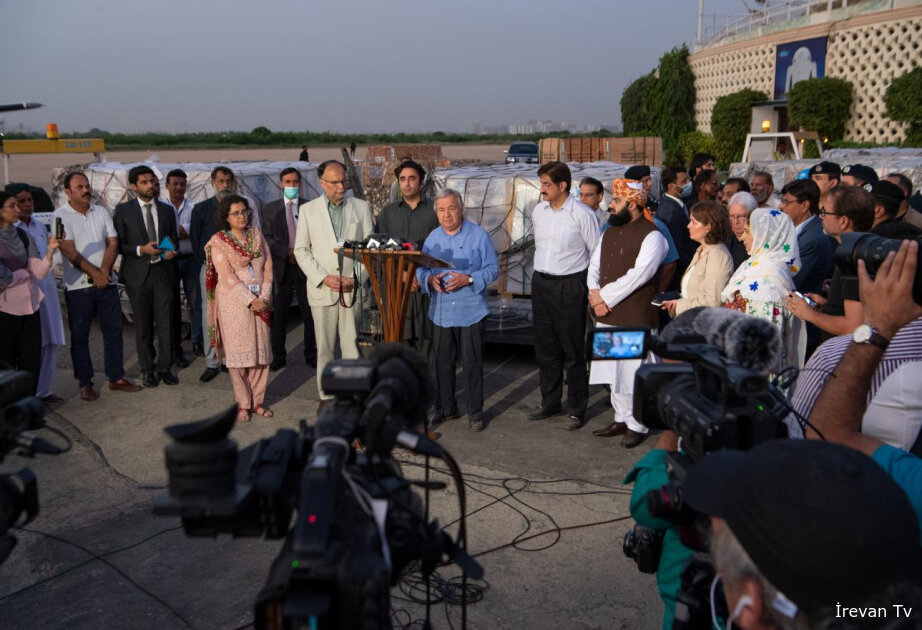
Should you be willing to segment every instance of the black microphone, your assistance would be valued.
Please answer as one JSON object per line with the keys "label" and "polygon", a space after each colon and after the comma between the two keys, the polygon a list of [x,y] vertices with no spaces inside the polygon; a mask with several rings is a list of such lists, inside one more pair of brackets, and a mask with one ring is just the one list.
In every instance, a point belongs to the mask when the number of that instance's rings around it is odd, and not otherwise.
{"label": "black microphone", "polygon": [[32,433],[23,431],[11,439],[18,446],[31,452],[43,453],[55,455],[62,453],[64,450],[43,439],[38,437]]}

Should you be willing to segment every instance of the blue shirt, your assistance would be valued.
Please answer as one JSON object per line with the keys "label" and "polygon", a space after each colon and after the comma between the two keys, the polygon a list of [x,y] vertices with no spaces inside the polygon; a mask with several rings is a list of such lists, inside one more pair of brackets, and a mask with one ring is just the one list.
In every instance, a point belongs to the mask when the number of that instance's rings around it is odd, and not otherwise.
{"label": "blue shirt", "polygon": [[908,497],[919,524],[920,532],[920,541],[922,541],[922,460],[907,452],[889,445],[885,444],[877,448],[872,455],[872,459],[885,470],[888,475],[901,487]]}
{"label": "blue shirt", "polygon": [[[423,252],[452,264],[451,268],[419,268],[416,272],[421,291],[431,296],[429,318],[436,325],[442,327],[464,327],[479,323],[487,314],[486,287],[498,277],[498,259],[492,242],[486,231],[480,226],[465,220],[457,233],[449,236],[441,226],[430,233],[422,247]],[[473,283],[451,293],[440,293],[433,290],[428,282],[429,275],[459,272],[473,277]]]}
{"label": "blue shirt", "polygon": [[[665,258],[661,264],[661,266],[666,265],[679,260],[679,254],[674,242],[674,240],[667,227],[662,221],[655,217],[653,217],[654,224],[666,239],[668,246],[668,252]],[[602,234],[611,225],[606,221],[601,228]]]}

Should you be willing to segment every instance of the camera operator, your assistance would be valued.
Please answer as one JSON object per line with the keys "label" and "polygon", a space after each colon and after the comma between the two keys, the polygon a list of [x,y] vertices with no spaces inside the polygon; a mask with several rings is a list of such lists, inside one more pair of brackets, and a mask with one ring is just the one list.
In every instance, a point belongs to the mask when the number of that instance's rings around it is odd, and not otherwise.
{"label": "camera operator", "polygon": [[[625,484],[633,483],[630,506],[631,515],[639,525],[662,533],[661,553],[656,571],[659,594],[664,603],[663,629],[672,629],[677,595],[681,587],[681,576],[687,562],[693,555],[693,551],[681,543],[678,527],[674,521],[653,517],[648,508],[647,495],[670,482],[667,466],[668,453],[679,451],[678,435],[672,431],[665,430],[652,450],[640,460],[623,480]],[[758,340],[759,351],[752,351],[756,337],[750,332],[744,334],[742,324],[750,317],[722,308],[695,307],[684,312],[664,328],[659,338],[663,343],[677,343],[683,338],[700,337],[717,346],[728,362],[736,364],[766,375],[777,362],[781,346],[779,330],[768,322],[753,319],[769,336]],[[753,322],[747,322],[746,330],[752,331]],[[664,358],[663,362],[674,362]]]}
{"label": "camera operator", "polygon": [[690,507],[711,517],[710,551],[717,573],[711,589],[711,606],[714,611],[717,580],[722,581],[728,613],[727,628],[734,623],[743,629],[862,628],[870,627],[919,628],[922,566],[916,518],[905,494],[871,459],[854,450],[839,445],[812,441],[771,440],[749,451],[722,450],[705,456],[690,470],[684,482],[684,499]]}
{"label": "camera operator", "polygon": [[[794,392],[792,404],[797,414],[812,421],[823,390],[841,391],[843,396],[835,400],[827,393],[820,421],[826,423],[830,409],[834,409],[836,425],[831,426],[834,435],[860,427],[865,436],[852,438],[850,445],[871,454],[874,450],[866,440],[886,443],[898,449],[911,450],[922,425],[922,393],[919,388],[922,347],[922,308],[912,297],[912,288],[918,264],[918,241],[905,241],[897,255],[891,253],[881,266],[874,280],[870,280],[863,261],[859,261],[859,280],[865,325],[859,326],[853,335],[842,335],[821,345],[802,371]],[[792,416],[787,421],[792,437],[801,437],[803,432]],[[852,382],[848,389],[843,389],[843,373]],[[847,443],[830,436],[820,427],[821,432],[832,441]]]}
{"label": "camera operator", "polygon": [[[819,394],[809,420],[827,441],[849,446],[869,456],[883,468],[907,494],[919,520],[922,524],[922,459],[884,442],[876,436],[911,433],[909,439],[916,442],[915,449],[921,446],[917,437],[921,411],[918,392],[910,405],[896,396],[905,392],[917,391],[920,378],[919,362],[904,363],[909,353],[917,359],[922,349],[922,307],[912,300],[912,288],[917,268],[918,241],[903,241],[897,254],[890,253],[872,280],[863,261],[858,261],[860,294],[864,309],[865,326],[878,337],[865,342],[843,339],[849,345]],[[879,381],[885,379],[868,405],[868,396],[873,384]],[[892,379],[902,377],[895,391],[885,392]],[[890,424],[900,423],[887,432],[878,420],[889,420]],[[906,355],[896,360],[890,356],[899,346]],[[808,430],[808,437],[819,438],[816,432]],[[895,370],[888,377],[887,370]],[[888,400],[880,400],[889,393]],[[894,369],[894,363],[903,365]]]}

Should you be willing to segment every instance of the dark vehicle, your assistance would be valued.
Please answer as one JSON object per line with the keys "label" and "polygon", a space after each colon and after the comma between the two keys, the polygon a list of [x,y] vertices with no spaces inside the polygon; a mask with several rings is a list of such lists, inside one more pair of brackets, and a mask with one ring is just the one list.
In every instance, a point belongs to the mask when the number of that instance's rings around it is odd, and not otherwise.
{"label": "dark vehicle", "polygon": [[520,163],[539,164],[539,148],[537,144],[532,142],[518,142],[510,145],[509,149],[505,151],[507,155],[505,161],[507,164],[514,163]]}

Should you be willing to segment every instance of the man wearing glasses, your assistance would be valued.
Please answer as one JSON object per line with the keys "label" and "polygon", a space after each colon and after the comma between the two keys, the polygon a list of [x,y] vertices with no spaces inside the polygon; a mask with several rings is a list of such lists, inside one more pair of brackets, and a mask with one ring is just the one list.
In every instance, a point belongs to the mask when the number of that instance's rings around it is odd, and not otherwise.
{"label": "man wearing glasses", "polygon": [[343,257],[341,267],[335,250],[343,241],[361,241],[372,232],[372,216],[367,202],[353,198],[346,198],[346,191],[349,186],[344,166],[340,161],[330,160],[319,165],[318,174],[323,193],[320,197],[300,206],[295,239],[294,254],[298,264],[307,278],[307,295],[313,317],[317,349],[317,383],[320,400],[317,414],[333,397],[322,390],[320,377],[327,363],[333,358],[338,336],[342,359],[358,358],[354,309],[355,297],[354,263],[350,257]]}
{"label": "man wearing glasses", "polygon": [[[821,341],[840,335],[851,334],[863,321],[863,311],[858,294],[857,279],[842,279],[840,270],[835,267],[827,298],[815,293],[806,295],[817,303],[813,308],[801,298],[792,294],[787,297],[787,309],[799,318],[818,327],[821,331]],[[842,234],[853,232],[866,232],[871,229],[874,218],[874,201],[870,194],[862,188],[846,186],[836,186],[829,193],[820,214],[824,233],[841,243]]]}

